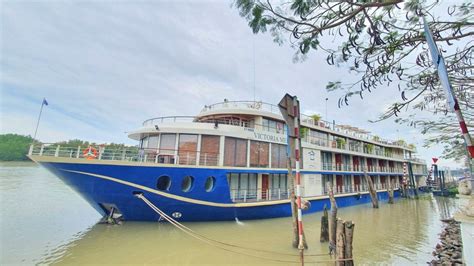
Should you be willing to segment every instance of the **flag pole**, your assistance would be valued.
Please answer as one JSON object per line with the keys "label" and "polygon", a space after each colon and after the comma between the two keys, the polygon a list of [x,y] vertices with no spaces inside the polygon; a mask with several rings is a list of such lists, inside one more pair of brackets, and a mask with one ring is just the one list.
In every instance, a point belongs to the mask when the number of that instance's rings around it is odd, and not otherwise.
{"label": "flag pole", "polygon": [[441,84],[444,89],[448,104],[452,110],[455,114],[459,123],[466,147],[468,154],[468,160],[474,159],[474,146],[465,121],[460,108],[457,100],[450,83],[448,75],[443,56],[439,52],[438,48],[435,43],[425,17],[423,17],[425,35],[429,48],[432,58],[434,64],[438,72]]}
{"label": "flag pole", "polygon": [[35,131],[33,138],[33,145],[36,139],[37,132],[39,125],[40,120],[41,118],[43,107],[45,104],[45,99],[43,99],[40,110],[39,115],[38,117],[36,126]]}

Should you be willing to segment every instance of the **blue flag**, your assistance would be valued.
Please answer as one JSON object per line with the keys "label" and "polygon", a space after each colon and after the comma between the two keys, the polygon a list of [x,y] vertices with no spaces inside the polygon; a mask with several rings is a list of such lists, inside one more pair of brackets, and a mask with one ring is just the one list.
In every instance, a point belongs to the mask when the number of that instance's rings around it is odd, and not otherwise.
{"label": "blue flag", "polygon": [[42,104],[48,106],[48,103],[46,99],[44,97]]}

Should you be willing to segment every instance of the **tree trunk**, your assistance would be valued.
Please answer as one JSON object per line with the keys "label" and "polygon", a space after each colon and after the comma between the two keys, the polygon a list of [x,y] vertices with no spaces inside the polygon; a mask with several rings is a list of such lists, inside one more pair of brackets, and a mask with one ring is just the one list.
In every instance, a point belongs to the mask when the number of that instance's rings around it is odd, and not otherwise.
{"label": "tree trunk", "polygon": [[321,218],[321,228],[320,241],[321,243],[330,241],[329,240],[329,236],[328,219],[328,213],[326,205],[324,205],[324,212],[322,217]]}
{"label": "tree trunk", "polygon": [[369,191],[371,198],[373,206],[373,208],[378,208],[378,200],[376,191],[373,184],[372,180],[368,175],[366,171],[364,171],[364,176],[367,182],[369,187]]}
{"label": "tree trunk", "polygon": [[336,228],[337,226],[336,233],[336,259],[342,261],[337,261],[335,265],[344,266],[344,262],[345,250],[344,245],[345,247],[345,237],[344,233],[345,229],[344,223],[341,219],[337,219],[337,223]]}
{"label": "tree trunk", "polygon": [[330,254],[335,254],[336,250],[336,234],[337,214],[337,206],[332,187],[329,181],[327,184],[329,195],[331,206],[331,212],[329,218],[329,244]]}
{"label": "tree trunk", "polygon": [[354,230],[355,224],[351,221],[347,221],[344,223],[345,231],[344,229],[345,235],[345,253],[344,258],[347,259],[351,259],[353,260],[349,260],[345,261],[345,265],[348,266],[353,266],[354,264],[353,259],[352,248]]}

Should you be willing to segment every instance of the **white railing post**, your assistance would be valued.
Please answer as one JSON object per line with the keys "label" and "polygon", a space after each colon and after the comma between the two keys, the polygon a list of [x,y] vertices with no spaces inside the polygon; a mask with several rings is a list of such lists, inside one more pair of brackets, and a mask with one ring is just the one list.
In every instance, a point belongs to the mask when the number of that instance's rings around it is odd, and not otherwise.
{"label": "white railing post", "polygon": [[270,192],[271,192],[268,188],[267,191],[267,200],[271,200],[271,196]]}
{"label": "white railing post", "polygon": [[57,145],[55,152],[55,155],[53,156],[58,157],[59,153],[60,145]]}
{"label": "white railing post", "polygon": [[41,145],[41,146],[39,155],[42,156],[43,154],[44,148],[44,144]]}
{"label": "white railing post", "polygon": [[281,197],[281,190],[279,187],[278,192],[278,198],[280,201]]}
{"label": "white railing post", "polygon": [[244,190],[244,202],[248,201],[247,200],[247,190]]}
{"label": "white railing post", "polygon": [[29,148],[28,156],[29,154],[31,156],[33,154],[34,144],[31,144]]}
{"label": "white railing post", "polygon": [[102,158],[102,156],[105,150],[105,147],[99,147],[99,153],[98,160],[101,160]]}
{"label": "white railing post", "polygon": [[122,152],[122,161],[125,160],[126,151],[125,147]]}
{"label": "white railing post", "polygon": [[235,201],[235,198],[236,194],[235,196],[236,192],[235,190],[232,190],[232,201]]}

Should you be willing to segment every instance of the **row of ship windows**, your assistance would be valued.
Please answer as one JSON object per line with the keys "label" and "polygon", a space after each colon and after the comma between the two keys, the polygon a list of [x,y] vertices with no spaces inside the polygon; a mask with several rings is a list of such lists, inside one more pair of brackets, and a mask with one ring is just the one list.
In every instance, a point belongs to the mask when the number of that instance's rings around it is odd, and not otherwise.
{"label": "row of ship windows", "polygon": [[[167,191],[169,191],[171,186],[171,179],[168,175],[163,175],[158,178],[156,186],[158,190]],[[181,190],[184,192],[189,192],[194,189],[194,177],[190,176],[185,176],[182,181],[181,184]],[[204,190],[207,192],[211,192],[214,190],[216,181],[215,177],[211,176],[208,176],[204,185]]]}

